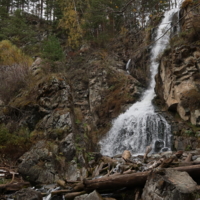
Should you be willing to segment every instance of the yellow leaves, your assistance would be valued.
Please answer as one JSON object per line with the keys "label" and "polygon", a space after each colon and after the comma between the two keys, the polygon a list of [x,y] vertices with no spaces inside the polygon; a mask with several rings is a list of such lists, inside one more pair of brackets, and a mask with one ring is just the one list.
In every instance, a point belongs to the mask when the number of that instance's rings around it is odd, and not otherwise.
{"label": "yellow leaves", "polygon": [[133,8],[133,12],[136,12],[138,10],[134,9]]}
{"label": "yellow leaves", "polygon": [[63,17],[60,21],[59,26],[63,28],[67,31],[68,37],[68,43],[72,48],[76,48],[80,45],[82,38],[82,32],[83,32],[80,26],[77,12],[74,10],[74,6],[71,4],[68,5],[68,6],[63,9]]}
{"label": "yellow leaves", "polygon": [[118,6],[114,6],[117,8],[118,8]]}
{"label": "yellow leaves", "polygon": [[122,35],[122,36],[126,34],[128,31],[124,26],[123,26],[120,31],[120,35]]}
{"label": "yellow leaves", "polygon": [[33,62],[31,58],[22,53],[23,52],[19,49],[9,41],[8,40],[4,40],[0,42],[0,65],[11,66],[17,64],[27,64],[25,65],[30,66],[32,63]]}

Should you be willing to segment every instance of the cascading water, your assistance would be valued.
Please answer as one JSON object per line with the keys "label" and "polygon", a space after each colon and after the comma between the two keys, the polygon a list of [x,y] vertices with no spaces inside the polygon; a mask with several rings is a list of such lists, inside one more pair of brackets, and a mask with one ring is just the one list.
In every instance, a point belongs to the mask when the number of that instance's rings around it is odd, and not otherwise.
{"label": "cascading water", "polygon": [[[151,145],[153,147],[153,151],[157,152],[161,150],[165,150],[170,149],[171,143],[171,128],[170,126],[163,116],[155,112],[154,105],[153,107],[152,101],[155,96],[154,88],[155,86],[155,82],[154,78],[157,72],[158,67],[158,63],[155,61],[158,56],[166,47],[168,43],[169,39],[169,31],[167,31],[171,26],[171,20],[174,13],[178,12],[179,8],[173,8],[172,10],[166,11],[163,19],[157,30],[157,34],[154,45],[151,51],[151,64],[150,68],[151,72],[151,79],[149,88],[144,93],[141,100],[132,105],[126,112],[122,114],[114,121],[111,129],[108,133],[107,136],[100,141],[101,150],[101,154],[111,156],[122,153],[125,150],[130,150],[133,154],[138,153],[143,153],[147,146]],[[181,1],[178,2],[180,5]]]}
{"label": "cascading water", "polygon": [[129,59],[126,65],[126,70],[128,74],[130,74],[129,69],[130,64],[131,60],[132,59]]}

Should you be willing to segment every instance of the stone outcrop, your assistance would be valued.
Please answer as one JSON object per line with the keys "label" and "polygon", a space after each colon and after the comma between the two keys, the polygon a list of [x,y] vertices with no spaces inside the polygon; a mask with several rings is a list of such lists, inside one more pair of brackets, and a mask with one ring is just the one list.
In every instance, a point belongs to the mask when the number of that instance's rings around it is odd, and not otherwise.
{"label": "stone outcrop", "polygon": [[24,154],[19,160],[20,162],[18,170],[21,175],[26,179],[33,183],[37,183],[38,184],[43,183],[47,183],[46,184],[55,182],[57,172],[54,170],[56,169],[55,162],[55,154],[54,153],[49,151],[45,142],[44,141],[40,141],[29,151]]}
{"label": "stone outcrop", "polygon": [[164,200],[178,200],[176,199],[186,200],[191,199],[189,200],[193,200],[196,198],[192,195],[196,190],[197,183],[185,172],[179,172],[175,170],[167,169],[162,169],[153,171],[150,175],[149,175],[144,188],[143,190],[142,199],[149,200],[155,199]]}
{"label": "stone outcrop", "polygon": [[9,105],[3,108],[4,115],[18,120],[19,126],[24,127],[28,130],[30,139],[34,144],[31,149],[19,158],[19,171],[28,181],[39,184],[55,182],[60,174],[67,179],[74,181],[78,180],[86,175],[88,171],[79,171],[77,162],[84,164],[87,158],[83,151],[91,150],[96,151],[97,149],[96,144],[100,135],[98,135],[97,130],[107,130],[111,120],[115,117],[138,98],[141,90],[142,86],[139,82],[117,66],[124,65],[121,61],[111,60],[100,61],[98,57],[90,60],[86,69],[84,65],[78,69],[69,69],[70,76],[64,73],[47,73],[45,65],[41,58],[37,58],[30,69],[30,79],[26,88],[21,91],[16,97],[9,102]]}
{"label": "stone outcrop", "polygon": [[199,106],[200,94],[199,80],[198,78],[200,74],[200,67],[199,69],[200,63],[200,50],[198,46],[190,45],[192,46],[181,46],[173,49],[169,55],[163,57],[160,64],[159,68],[159,72],[156,78],[156,92],[161,99],[166,103],[167,109],[178,113],[183,120],[188,121],[195,125],[200,125],[200,104]]}

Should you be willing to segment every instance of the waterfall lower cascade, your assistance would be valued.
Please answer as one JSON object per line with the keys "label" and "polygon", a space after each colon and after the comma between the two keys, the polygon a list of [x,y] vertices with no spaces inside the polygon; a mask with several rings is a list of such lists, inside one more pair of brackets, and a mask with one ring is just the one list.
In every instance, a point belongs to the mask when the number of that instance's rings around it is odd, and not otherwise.
{"label": "waterfall lower cascade", "polygon": [[151,79],[149,88],[144,93],[141,100],[132,105],[126,112],[122,114],[114,121],[111,130],[107,134],[107,136],[100,141],[101,151],[103,155],[113,156],[121,153],[125,150],[129,150],[132,154],[144,153],[147,146],[151,145],[154,152],[157,152],[166,150],[170,150],[171,142],[171,127],[162,115],[156,113],[153,105],[152,101],[155,96],[154,87],[155,89],[155,82],[154,78],[157,73],[158,64],[155,60],[158,56],[166,47],[169,41],[169,31],[167,32],[168,29],[170,29],[172,16],[180,10],[177,7],[169,11],[166,11],[163,19],[157,30],[157,35],[155,39],[155,43],[151,51],[151,64],[150,68],[151,72]]}

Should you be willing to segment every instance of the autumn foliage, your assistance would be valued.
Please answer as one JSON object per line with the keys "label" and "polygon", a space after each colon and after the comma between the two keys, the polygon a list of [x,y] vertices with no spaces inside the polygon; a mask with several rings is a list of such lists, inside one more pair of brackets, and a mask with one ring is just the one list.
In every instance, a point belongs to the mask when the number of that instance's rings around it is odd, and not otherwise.
{"label": "autumn foliage", "polygon": [[4,40],[0,42],[0,99],[7,103],[10,99],[11,98],[16,95],[16,93],[20,88],[24,86],[26,81],[26,77],[28,74],[29,68],[32,63],[32,59],[24,54],[23,53],[22,51],[15,46],[9,41],[8,40]]}
{"label": "autumn foliage", "polygon": [[187,0],[183,1],[183,2],[181,6],[181,8],[185,8],[188,7],[188,6],[193,4],[193,0]]}

